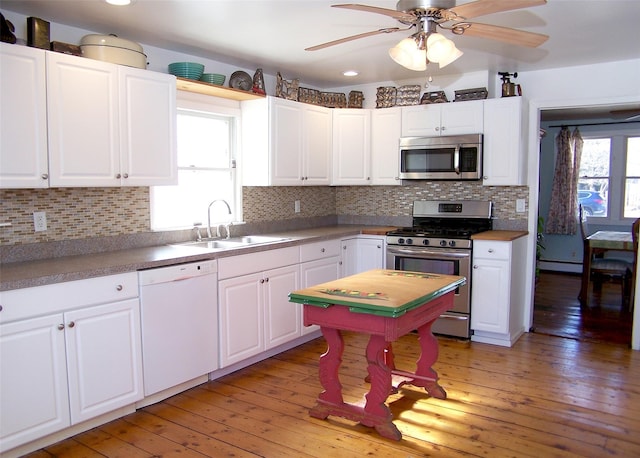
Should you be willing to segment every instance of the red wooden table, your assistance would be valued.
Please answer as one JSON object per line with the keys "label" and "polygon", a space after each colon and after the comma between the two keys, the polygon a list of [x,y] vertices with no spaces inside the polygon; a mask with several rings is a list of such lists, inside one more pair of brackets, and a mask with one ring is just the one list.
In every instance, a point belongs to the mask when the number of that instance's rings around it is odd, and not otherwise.
{"label": "red wooden table", "polygon": [[[374,428],[384,437],[400,441],[402,435],[392,421],[392,415],[386,403],[387,397],[405,383],[425,388],[428,394],[439,399],[446,399],[446,391],[437,383],[438,377],[432,366],[438,358],[438,342],[431,332],[432,323],[445,311],[452,308],[455,289],[465,282],[465,278],[457,276],[377,269],[290,293],[290,301],[304,304],[304,326],[319,325],[328,345],[327,351],[319,358],[319,377],[323,390],[309,415],[324,420],[330,415],[340,416]],[[366,350],[369,390],[360,403],[352,404],[344,402],[339,377],[339,372],[344,346],[341,331],[354,331],[371,335]],[[393,361],[392,342],[414,330],[418,331],[421,354],[414,372],[398,370]]]}

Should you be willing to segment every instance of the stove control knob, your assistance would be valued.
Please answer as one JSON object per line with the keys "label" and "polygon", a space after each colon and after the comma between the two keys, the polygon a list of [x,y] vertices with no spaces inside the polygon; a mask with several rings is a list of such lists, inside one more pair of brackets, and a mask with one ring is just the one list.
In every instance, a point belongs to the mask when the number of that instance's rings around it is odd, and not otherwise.
{"label": "stove control knob", "polygon": [[452,241],[449,241],[449,245],[450,247],[454,247],[456,246],[456,242],[454,240],[450,240]]}
{"label": "stove control knob", "polygon": [[445,247],[447,246],[447,241],[445,240],[441,240],[440,242],[440,246]]}
{"label": "stove control knob", "polygon": [[405,243],[405,239],[401,238],[398,239],[398,244],[403,244]]}
{"label": "stove control knob", "polygon": [[430,243],[429,239],[425,239],[422,241],[423,245],[428,246]]}
{"label": "stove control knob", "polygon": [[413,244],[413,240],[409,238],[406,240],[406,244],[411,245]]}

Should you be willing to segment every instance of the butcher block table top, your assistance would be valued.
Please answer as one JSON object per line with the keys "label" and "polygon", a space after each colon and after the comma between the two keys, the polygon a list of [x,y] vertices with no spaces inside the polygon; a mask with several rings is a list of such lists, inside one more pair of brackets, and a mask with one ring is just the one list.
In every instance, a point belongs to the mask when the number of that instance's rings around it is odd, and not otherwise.
{"label": "butcher block table top", "polygon": [[471,236],[472,241],[473,240],[504,241],[512,241],[524,236],[528,235],[528,231],[499,230],[492,230],[475,234]]}
{"label": "butcher block table top", "polygon": [[449,275],[379,269],[369,271],[295,291],[290,294],[290,301],[310,305],[326,308],[332,305],[343,305],[348,306],[351,312],[362,313],[391,317],[397,317],[416,307],[456,289],[466,281],[465,277]]}

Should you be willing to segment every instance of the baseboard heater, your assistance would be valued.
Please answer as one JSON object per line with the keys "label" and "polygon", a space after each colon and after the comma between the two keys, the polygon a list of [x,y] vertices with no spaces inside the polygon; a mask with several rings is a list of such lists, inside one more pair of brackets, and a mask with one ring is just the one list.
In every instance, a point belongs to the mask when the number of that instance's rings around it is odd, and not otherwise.
{"label": "baseboard heater", "polygon": [[582,273],[582,263],[562,261],[539,261],[538,266],[540,270],[549,271],[559,272],[578,273]]}

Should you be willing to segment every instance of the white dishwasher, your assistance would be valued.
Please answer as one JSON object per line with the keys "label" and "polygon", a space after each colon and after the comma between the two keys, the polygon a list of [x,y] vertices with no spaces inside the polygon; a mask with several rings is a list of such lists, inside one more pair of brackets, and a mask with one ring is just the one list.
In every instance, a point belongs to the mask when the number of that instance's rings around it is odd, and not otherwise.
{"label": "white dishwasher", "polygon": [[151,395],[209,373],[219,367],[218,342],[217,271],[217,261],[213,260],[138,271],[140,288],[144,390],[145,397]]}

